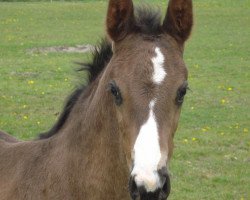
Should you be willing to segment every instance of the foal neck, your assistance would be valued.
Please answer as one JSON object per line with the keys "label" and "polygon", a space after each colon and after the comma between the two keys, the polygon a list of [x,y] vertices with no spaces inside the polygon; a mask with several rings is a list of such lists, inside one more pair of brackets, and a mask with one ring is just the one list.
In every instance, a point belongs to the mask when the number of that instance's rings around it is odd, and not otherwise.
{"label": "foal neck", "polygon": [[77,185],[83,185],[86,194],[90,192],[97,198],[91,197],[91,199],[114,199],[128,199],[128,192],[127,188],[129,171],[128,170],[124,153],[122,148],[116,116],[114,108],[109,98],[106,93],[105,86],[98,84],[99,80],[96,80],[97,83],[93,85],[88,97],[81,101],[81,96],[79,99],[69,118],[67,125],[62,131],[60,142],[64,143],[67,149],[66,154],[67,154],[66,159],[68,159],[71,170],[77,170],[81,172],[74,178],[79,180],[81,175],[83,181]]}

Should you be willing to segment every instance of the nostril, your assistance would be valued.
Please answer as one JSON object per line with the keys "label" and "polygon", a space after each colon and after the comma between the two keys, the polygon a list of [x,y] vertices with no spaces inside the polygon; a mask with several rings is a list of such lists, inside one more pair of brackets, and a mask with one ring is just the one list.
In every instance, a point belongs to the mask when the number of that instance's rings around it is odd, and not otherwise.
{"label": "nostril", "polygon": [[160,192],[160,198],[158,198],[164,200],[167,199],[170,193],[171,188],[170,179],[168,174],[164,175],[162,180],[164,181],[163,184],[162,188]]}
{"label": "nostril", "polygon": [[139,197],[139,191],[134,178],[135,177],[131,177],[129,181],[129,187],[130,195],[132,199],[132,200],[136,200],[137,197]]}

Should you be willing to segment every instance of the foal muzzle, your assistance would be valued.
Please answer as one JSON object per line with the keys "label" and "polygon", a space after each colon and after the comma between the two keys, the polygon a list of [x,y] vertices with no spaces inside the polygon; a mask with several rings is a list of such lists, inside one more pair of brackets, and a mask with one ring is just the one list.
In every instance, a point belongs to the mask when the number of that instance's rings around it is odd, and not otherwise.
{"label": "foal muzzle", "polygon": [[171,186],[170,183],[170,179],[166,168],[165,167],[157,171],[160,179],[160,184],[161,186],[154,191],[149,191],[149,193],[143,185],[139,186],[136,184],[135,177],[131,177],[129,183],[130,197],[131,195],[132,200],[166,200],[168,197],[170,193]]}

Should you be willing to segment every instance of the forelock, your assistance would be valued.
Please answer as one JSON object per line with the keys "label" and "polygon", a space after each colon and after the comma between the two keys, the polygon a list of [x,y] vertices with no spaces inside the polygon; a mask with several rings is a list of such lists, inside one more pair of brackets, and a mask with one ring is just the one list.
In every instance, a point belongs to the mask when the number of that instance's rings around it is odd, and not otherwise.
{"label": "forelock", "polygon": [[157,35],[161,33],[161,13],[159,8],[151,7],[148,5],[144,5],[142,6],[136,7],[135,12],[135,25],[138,32],[148,35]]}

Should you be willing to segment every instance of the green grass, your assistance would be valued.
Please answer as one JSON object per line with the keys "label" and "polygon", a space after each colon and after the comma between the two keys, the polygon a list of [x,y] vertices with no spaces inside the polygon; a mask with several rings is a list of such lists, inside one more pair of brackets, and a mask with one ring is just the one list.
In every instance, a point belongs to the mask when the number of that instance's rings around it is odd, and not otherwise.
{"label": "green grass", "polygon": [[[249,35],[250,31],[250,2],[246,0],[213,0],[209,1],[194,0],[195,25],[192,37],[186,44],[185,59],[189,69],[189,82],[191,89],[186,99],[175,140],[176,149],[170,166],[172,175],[172,191],[170,199],[205,200],[244,200],[250,199],[250,122],[250,89],[250,39]],[[74,62],[88,59],[89,55],[57,53],[43,54],[27,54],[27,49],[34,47],[43,47],[61,45],[93,44],[104,34],[104,23],[107,5],[106,1],[84,1],[86,2],[24,3],[0,3],[0,128],[22,139],[28,139],[49,128],[55,121],[62,107],[65,98],[74,87],[75,83]],[[165,9],[166,2],[158,0],[154,3]]]}

